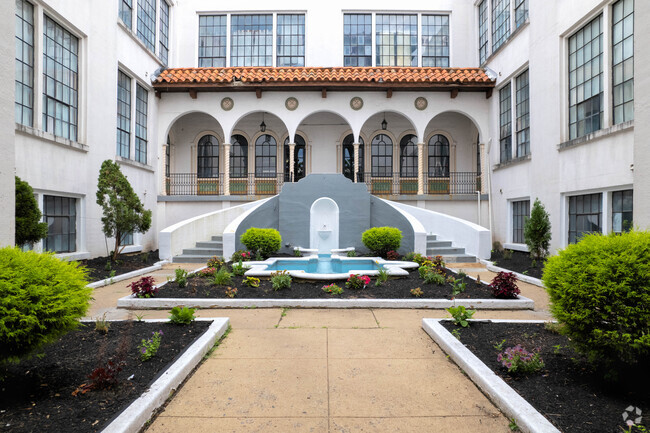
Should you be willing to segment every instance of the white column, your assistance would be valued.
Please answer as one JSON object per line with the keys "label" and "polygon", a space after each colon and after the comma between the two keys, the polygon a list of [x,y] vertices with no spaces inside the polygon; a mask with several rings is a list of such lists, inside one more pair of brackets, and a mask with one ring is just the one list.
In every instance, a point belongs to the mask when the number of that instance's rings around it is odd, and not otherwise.
{"label": "white column", "polygon": [[354,150],[354,154],[353,175],[353,182],[357,182],[358,181],[357,174],[358,171],[362,171],[363,167],[360,167],[359,160],[359,149],[360,143],[353,143]]}
{"label": "white column", "polygon": [[424,143],[417,143],[418,153],[418,188],[417,195],[424,195],[425,174],[424,167],[425,167],[424,162]]}
{"label": "white column", "polygon": [[[292,182],[293,181],[294,171],[294,163],[295,163],[294,159],[295,155],[294,156],[295,147],[295,143],[290,143],[288,144],[290,153],[289,158],[289,178]],[[305,151],[306,153],[306,148]]]}
{"label": "white column", "polygon": [[224,166],[223,187],[223,195],[230,195],[230,151],[231,143],[223,143],[223,153],[224,161],[223,168]]}

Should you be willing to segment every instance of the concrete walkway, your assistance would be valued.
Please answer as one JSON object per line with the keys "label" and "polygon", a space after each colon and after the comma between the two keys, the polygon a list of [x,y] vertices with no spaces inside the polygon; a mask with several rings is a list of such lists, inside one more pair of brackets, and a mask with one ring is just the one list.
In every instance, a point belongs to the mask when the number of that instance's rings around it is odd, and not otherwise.
{"label": "concrete walkway", "polygon": [[[340,310],[316,309],[216,309],[198,311],[200,317],[230,317],[232,330],[226,339],[186,382],[147,430],[148,433],[173,433],[191,428],[194,432],[421,432],[509,432],[508,421],[428,336],[421,328],[421,318],[449,317],[445,310],[392,310],[370,309]],[[146,318],[168,317],[168,311],[130,312],[113,308],[117,299],[129,293],[127,281],[96,289],[90,317],[97,317],[105,312],[108,318],[129,318],[141,313]],[[474,318],[549,319],[544,289],[521,283],[522,294],[535,300],[541,308],[535,311],[479,311]],[[466,272],[489,280],[495,275],[484,269],[462,265]],[[164,281],[178,265],[173,264],[151,274],[159,281]]]}

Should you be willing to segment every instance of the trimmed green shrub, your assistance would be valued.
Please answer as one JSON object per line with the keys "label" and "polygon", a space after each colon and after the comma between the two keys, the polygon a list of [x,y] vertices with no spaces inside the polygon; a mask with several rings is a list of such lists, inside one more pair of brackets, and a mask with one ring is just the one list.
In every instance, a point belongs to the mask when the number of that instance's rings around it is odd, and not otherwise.
{"label": "trimmed green shrub", "polygon": [[261,254],[264,257],[268,257],[280,249],[282,240],[278,230],[269,228],[266,229],[251,227],[245,233],[241,235],[240,240],[247,248],[249,250],[257,254]]}
{"label": "trimmed green shrub", "polygon": [[524,229],[524,240],[530,252],[531,257],[536,260],[543,259],[548,255],[551,236],[551,225],[549,215],[546,211],[542,203],[536,198],[532,208],[530,218],[525,218]]}
{"label": "trimmed green shrub", "polygon": [[15,245],[20,246],[26,243],[35,243],[46,237],[48,232],[48,226],[46,222],[41,222],[42,216],[37,204],[32,187],[28,183],[15,176]]}
{"label": "trimmed green shrub", "polygon": [[362,242],[372,253],[385,258],[389,251],[393,250],[397,251],[401,244],[402,234],[399,229],[392,227],[374,227],[365,231],[362,235]]}
{"label": "trimmed green shrub", "polygon": [[570,245],[556,256],[550,257],[547,261],[542,279],[551,299],[551,312],[562,325],[562,332],[569,336],[578,350],[587,355],[588,359],[597,366],[605,368],[607,377],[616,378],[616,371],[628,371],[630,366],[647,367],[650,363],[650,232],[633,231],[628,233],[605,236],[598,234],[585,235],[578,244]]}
{"label": "trimmed green shrub", "polygon": [[59,260],[51,253],[22,252],[17,248],[7,247],[0,249],[0,363],[17,361],[47,343],[52,342],[78,325],[78,319],[85,315],[89,305],[92,289],[87,288],[87,270],[78,266],[76,262],[67,262]]}

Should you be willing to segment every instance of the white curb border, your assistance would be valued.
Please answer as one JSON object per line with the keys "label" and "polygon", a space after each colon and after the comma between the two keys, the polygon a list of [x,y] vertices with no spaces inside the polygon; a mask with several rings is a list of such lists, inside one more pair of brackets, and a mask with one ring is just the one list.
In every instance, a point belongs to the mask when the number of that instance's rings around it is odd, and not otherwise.
{"label": "white curb border", "polygon": [[536,278],[532,277],[516,272],[503,268],[499,267],[495,265],[490,261],[481,259],[479,263],[486,265],[487,270],[494,272],[509,272],[514,273],[518,280],[544,288],[545,288],[541,279]]}
{"label": "white curb border", "polygon": [[[195,320],[213,321],[209,328],[181,355],[179,359],[166,370],[144,393],[114,419],[101,433],[138,433],[156,410],[163,405],[200,361],[203,357],[224,334],[229,324],[229,318],[211,318],[209,319],[197,319]],[[146,322],[166,322],[166,320],[158,320],[150,319]]]}
{"label": "white curb border", "polygon": [[161,269],[164,264],[171,263],[163,260],[158,262],[151,266],[123,274],[118,275],[114,277],[94,282],[87,285],[87,287],[93,288],[97,288],[109,285],[121,281],[139,276],[147,273],[156,271]]}
{"label": "white curb border", "polygon": [[[504,381],[499,377],[457,339],[440,324],[440,319],[426,319],[422,319],[422,327],[431,337],[471,379],[508,418],[514,419],[521,430],[526,433],[561,433],[551,423]],[[492,322],[527,323],[544,323],[547,321],[535,320],[492,320]]]}
{"label": "white curb border", "polygon": [[117,300],[117,308],[134,309],[167,309],[177,306],[205,309],[219,308],[366,308],[409,309],[443,309],[456,306],[463,306],[467,308],[520,310],[527,309],[534,310],[534,301],[520,295],[517,300],[485,299],[466,299],[454,300],[432,299],[267,299],[253,298],[249,299],[195,298],[138,298],[128,295]]}

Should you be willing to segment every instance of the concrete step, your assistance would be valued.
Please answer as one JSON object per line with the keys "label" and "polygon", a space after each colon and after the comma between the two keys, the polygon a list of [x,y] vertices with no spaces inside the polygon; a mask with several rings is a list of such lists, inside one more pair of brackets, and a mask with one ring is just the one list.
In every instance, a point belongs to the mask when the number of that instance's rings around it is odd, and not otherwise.
{"label": "concrete step", "polygon": [[223,242],[222,241],[222,236],[220,235],[216,236],[212,236],[211,239],[213,241]]}
{"label": "concrete step", "polygon": [[436,248],[451,247],[453,242],[449,241],[428,240],[427,240],[427,250],[434,248]]}
{"label": "concrete step", "polygon": [[173,263],[199,263],[206,264],[208,260],[213,256],[211,255],[208,256],[204,255],[181,254],[181,255],[173,257]]}
{"label": "concrete step", "polygon": [[205,241],[201,242],[197,242],[196,245],[197,248],[207,248],[218,249],[222,250],[223,249],[223,245],[222,241]]}
{"label": "concrete step", "polygon": [[195,248],[183,249],[183,255],[196,255],[212,257],[213,256],[219,256],[223,254],[222,248],[199,248]]}
{"label": "concrete step", "polygon": [[442,247],[438,248],[427,248],[427,256],[446,255],[464,254],[465,252],[464,248],[450,247]]}
{"label": "concrete step", "polygon": [[443,255],[443,260],[447,263],[473,263],[477,262],[476,257],[466,254],[445,254],[447,255]]}

